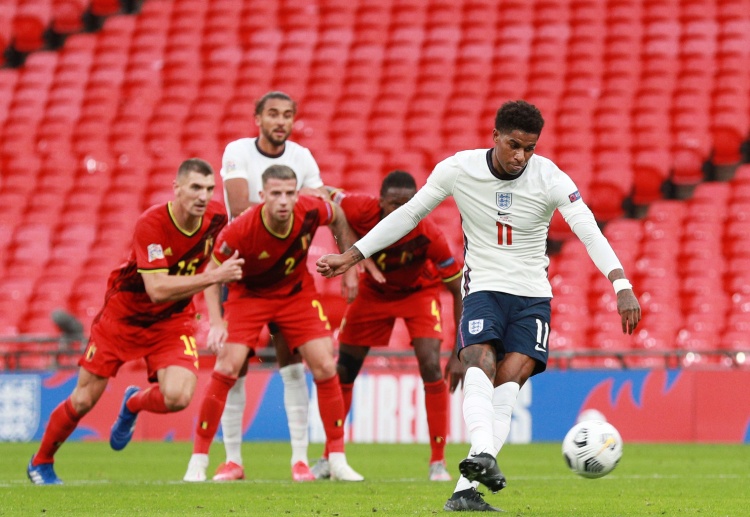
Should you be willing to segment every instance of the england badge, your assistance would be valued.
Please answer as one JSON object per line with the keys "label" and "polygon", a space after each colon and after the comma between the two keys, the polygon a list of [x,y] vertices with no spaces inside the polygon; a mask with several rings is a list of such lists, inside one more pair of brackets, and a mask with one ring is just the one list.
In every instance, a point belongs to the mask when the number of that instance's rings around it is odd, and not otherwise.
{"label": "england badge", "polygon": [[496,203],[499,209],[504,210],[508,209],[512,203],[512,193],[496,192]]}

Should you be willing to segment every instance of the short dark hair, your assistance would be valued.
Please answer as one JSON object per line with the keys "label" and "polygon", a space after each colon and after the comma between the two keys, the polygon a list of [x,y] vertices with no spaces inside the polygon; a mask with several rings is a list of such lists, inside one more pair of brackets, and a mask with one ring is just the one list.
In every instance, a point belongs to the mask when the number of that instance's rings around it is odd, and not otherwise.
{"label": "short dark hair", "polygon": [[408,172],[401,170],[394,170],[387,175],[382,181],[380,193],[381,197],[385,195],[388,189],[393,188],[411,188],[416,190],[417,186],[414,177]]}
{"label": "short dark hair", "polygon": [[205,176],[213,175],[214,171],[211,165],[205,160],[198,158],[191,158],[182,162],[179,167],[177,173],[177,177],[182,177],[186,176],[191,172],[196,172]]}
{"label": "short dark hair", "polygon": [[288,101],[292,103],[292,108],[294,113],[296,114],[297,108],[296,102],[287,94],[283,92],[279,91],[270,91],[264,95],[258,100],[256,101],[255,110],[255,115],[261,115],[266,103],[270,99],[279,99]]}
{"label": "short dark hair", "polygon": [[497,111],[495,121],[495,129],[504,133],[508,133],[514,130],[520,130],[527,133],[540,135],[544,124],[544,120],[538,108],[528,102],[521,100],[505,102]]}
{"label": "short dark hair", "polygon": [[275,164],[268,167],[262,174],[262,182],[264,186],[269,179],[276,179],[285,180],[294,179],[296,182],[297,178],[295,172],[289,166],[279,164]]}

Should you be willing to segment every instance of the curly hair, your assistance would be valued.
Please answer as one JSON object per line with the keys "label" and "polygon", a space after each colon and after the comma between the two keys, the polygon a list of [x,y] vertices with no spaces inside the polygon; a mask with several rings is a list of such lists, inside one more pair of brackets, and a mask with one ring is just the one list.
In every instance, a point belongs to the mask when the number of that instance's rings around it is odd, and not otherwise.
{"label": "curly hair", "polygon": [[505,102],[497,111],[495,121],[495,129],[504,133],[508,133],[514,130],[520,130],[527,133],[540,135],[544,124],[544,120],[539,109],[525,101],[521,100]]}

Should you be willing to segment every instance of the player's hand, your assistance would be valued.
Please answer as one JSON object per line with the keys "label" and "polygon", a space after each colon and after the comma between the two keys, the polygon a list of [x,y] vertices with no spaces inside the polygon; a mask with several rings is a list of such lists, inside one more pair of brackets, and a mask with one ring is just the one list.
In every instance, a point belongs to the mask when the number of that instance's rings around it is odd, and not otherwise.
{"label": "player's hand", "polygon": [[352,303],[358,294],[359,274],[358,268],[351,268],[343,274],[341,284],[341,294],[347,301],[347,303]]}
{"label": "player's hand", "polygon": [[352,248],[341,254],[331,254],[323,255],[316,263],[318,273],[327,278],[331,278],[343,274],[360,260],[363,258],[358,251],[352,252],[357,248]]}
{"label": "player's hand", "polygon": [[216,324],[212,324],[209,329],[207,340],[207,348],[213,353],[217,355],[226,342],[228,336],[228,332],[224,320]]}
{"label": "player's hand", "polygon": [[459,384],[463,389],[463,384],[465,372],[465,368],[455,353],[453,351],[445,367],[444,375],[444,379],[448,382],[450,393],[454,393]]}
{"label": "player's hand", "polygon": [[617,306],[618,312],[621,318],[622,326],[622,330],[624,334],[632,334],[641,319],[641,309],[638,301],[632,289],[624,289],[617,293]]}
{"label": "player's hand", "polygon": [[239,258],[239,253],[236,249],[232,256],[221,264],[215,271],[220,283],[225,283],[237,281],[242,278],[242,267],[245,262],[243,258]]}
{"label": "player's hand", "polygon": [[386,279],[381,271],[374,262],[371,258],[368,258],[362,261],[361,265],[372,277],[376,282],[381,284],[386,282]]}

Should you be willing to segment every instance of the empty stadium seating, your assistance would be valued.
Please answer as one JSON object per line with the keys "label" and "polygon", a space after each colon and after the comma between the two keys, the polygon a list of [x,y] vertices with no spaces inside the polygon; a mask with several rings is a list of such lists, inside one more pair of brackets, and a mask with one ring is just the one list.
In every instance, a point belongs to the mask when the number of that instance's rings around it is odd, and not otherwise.
{"label": "empty stadium seating", "polygon": [[[750,7],[745,0],[632,2],[479,0],[374,2],[333,0],[298,2],[146,0],[137,14],[125,16],[120,0],[10,0],[0,10],[0,44],[28,54],[22,67],[0,69],[0,286],[0,332],[55,332],[44,314],[59,304],[89,323],[100,305],[107,273],[123,255],[138,212],[169,195],[169,176],[185,156],[202,155],[218,169],[226,142],[252,133],[253,100],[269,89],[288,90],[301,104],[293,138],[313,150],[327,184],[375,193],[384,174],[395,167],[411,171],[422,185],[434,163],[461,149],[489,146],[494,112],[505,99],[526,98],[541,108],[547,122],[537,150],[570,174],[600,222],[642,296],[646,318],[634,339],[619,336],[611,288],[591,264],[561,218],[554,217],[549,235],[567,242],[549,268],[555,291],[552,350],[637,351],[629,367],[660,364],[641,352],[684,350],[684,365],[726,365],[705,351],[748,349],[750,230],[750,174],[744,165],[729,183],[706,183],[706,162],[732,168],[741,163],[750,128]],[[459,253],[463,239],[450,202],[434,212]],[[81,33],[86,13],[107,19],[97,33]],[[684,186],[689,201],[661,200],[669,185]],[[576,364],[622,367],[622,360],[596,356]],[[60,50],[47,51],[49,30],[67,36]],[[643,220],[621,220],[630,202],[643,208]],[[53,272],[65,281],[57,284],[48,281]],[[67,298],[59,295],[62,284],[70,289]]]}

